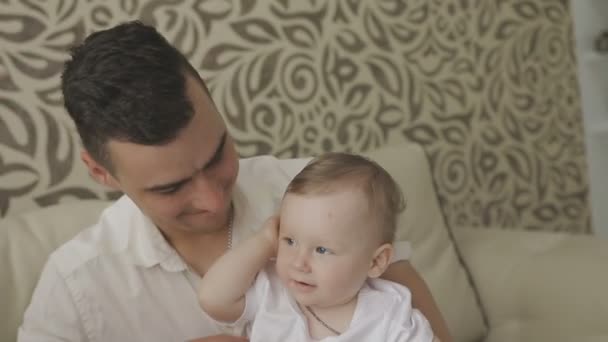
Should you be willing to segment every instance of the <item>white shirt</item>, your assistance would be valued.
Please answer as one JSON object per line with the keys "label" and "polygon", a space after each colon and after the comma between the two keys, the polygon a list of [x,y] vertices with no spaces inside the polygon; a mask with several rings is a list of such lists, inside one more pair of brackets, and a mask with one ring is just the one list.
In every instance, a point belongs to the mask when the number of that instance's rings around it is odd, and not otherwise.
{"label": "white shirt", "polygon": [[[419,311],[411,307],[411,293],[407,288],[398,284],[381,279],[369,279],[359,293],[356,307],[349,328],[340,335],[327,337],[319,340],[325,342],[356,341],[410,342],[431,342],[434,336],[429,323]],[[305,317],[286,289],[281,283],[275,269],[274,264],[269,264],[265,269],[259,272],[253,285],[247,293],[244,314],[234,323],[240,326],[249,323],[248,335],[251,342],[311,341]]]}
{"label": "white shirt", "polygon": [[[18,341],[183,341],[221,333],[241,333],[238,331],[222,331],[203,311],[198,304],[197,290],[200,277],[189,270],[177,252],[169,245],[155,226],[128,197],[124,196],[104,211],[96,224],[84,230],[53,253],[44,268],[18,334]],[[241,160],[233,197],[235,212],[233,224],[233,244],[237,244],[259,227],[277,209],[287,184],[309,159],[279,160],[273,157],[265,156]],[[399,242],[396,260],[408,260],[410,251],[408,242]]]}

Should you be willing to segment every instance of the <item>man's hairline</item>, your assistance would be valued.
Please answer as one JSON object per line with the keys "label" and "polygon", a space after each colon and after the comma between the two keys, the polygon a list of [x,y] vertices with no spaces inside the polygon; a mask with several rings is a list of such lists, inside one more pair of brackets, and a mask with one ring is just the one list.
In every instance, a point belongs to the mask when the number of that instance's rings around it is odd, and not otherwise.
{"label": "man's hairline", "polygon": [[203,89],[215,110],[218,110],[206,84],[200,75],[183,55],[183,60],[180,69],[180,73],[182,76],[182,81],[184,88],[184,95],[187,97],[191,107],[192,113],[184,126],[180,128],[172,138],[166,140],[156,144],[142,144],[133,142],[128,139],[122,139],[114,137],[106,139],[100,146],[100,152],[98,158],[93,154],[83,145],[83,149],[100,165],[115,178],[118,179],[117,171],[111,159],[111,155],[109,145],[112,141],[119,142],[127,142],[144,146],[162,146],[167,145],[176,140],[180,132],[188,126],[193,119],[195,115],[193,106],[187,95],[186,86],[188,76],[193,77]]}

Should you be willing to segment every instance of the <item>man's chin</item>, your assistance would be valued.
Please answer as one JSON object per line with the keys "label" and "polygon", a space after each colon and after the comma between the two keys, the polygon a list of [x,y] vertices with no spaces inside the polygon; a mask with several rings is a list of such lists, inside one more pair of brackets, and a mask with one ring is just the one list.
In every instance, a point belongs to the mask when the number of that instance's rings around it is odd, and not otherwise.
{"label": "man's chin", "polygon": [[182,221],[182,225],[184,229],[194,233],[213,233],[225,230],[227,227],[223,220],[217,217],[211,217],[202,213],[200,216],[196,216],[190,217]]}

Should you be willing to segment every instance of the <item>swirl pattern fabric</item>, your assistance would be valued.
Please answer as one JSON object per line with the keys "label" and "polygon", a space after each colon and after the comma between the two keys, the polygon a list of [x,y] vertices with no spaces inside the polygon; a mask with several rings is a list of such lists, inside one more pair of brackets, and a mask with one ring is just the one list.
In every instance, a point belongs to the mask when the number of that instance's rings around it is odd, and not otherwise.
{"label": "swirl pattern fabric", "polygon": [[587,233],[591,231],[583,130],[569,6],[566,0],[348,0],[326,1],[304,0],[220,0],[210,1],[178,0],[64,1],[0,0],[0,216],[61,202],[92,198],[109,199],[119,195],[93,183],[79,159],[79,139],[62,105],[59,78],[69,48],[90,33],[135,18],[154,25],[188,57],[208,83],[216,103],[225,118],[243,156],[269,153],[284,157],[309,155],[327,151],[365,151],[404,140],[420,143],[427,150],[445,217],[452,228],[476,226]]}

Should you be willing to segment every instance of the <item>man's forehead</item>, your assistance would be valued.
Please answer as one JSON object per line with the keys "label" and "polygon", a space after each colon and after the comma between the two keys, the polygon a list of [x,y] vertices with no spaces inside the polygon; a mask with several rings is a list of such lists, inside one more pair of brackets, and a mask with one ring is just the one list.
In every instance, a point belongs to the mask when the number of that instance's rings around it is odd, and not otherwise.
{"label": "man's forehead", "polygon": [[196,79],[189,74],[186,78],[186,87],[187,95],[192,105],[193,115],[189,123],[179,131],[175,139],[165,144],[155,145],[145,145],[119,140],[110,140],[107,145],[107,150],[119,177],[129,177],[132,182],[147,187],[174,182],[189,176],[205,165],[214,155],[219,147],[226,138],[226,130],[222,119],[204,89]]}
{"label": "man's forehead", "polygon": [[119,142],[112,144],[111,149],[115,159],[114,166],[118,177],[124,181],[126,177],[132,185],[146,189],[167,185],[177,182],[186,180],[206,167],[208,163],[221,154],[228,138],[226,130],[217,132],[221,135],[212,142],[202,139],[183,139],[173,144],[154,146],[150,146]]}
{"label": "man's forehead", "polygon": [[129,177],[134,174],[142,179],[139,180],[144,181],[147,176],[152,176],[156,174],[170,173],[175,164],[170,162],[171,153],[160,146],[144,145],[121,141],[112,141],[107,144],[108,155],[116,172],[118,177]]}

